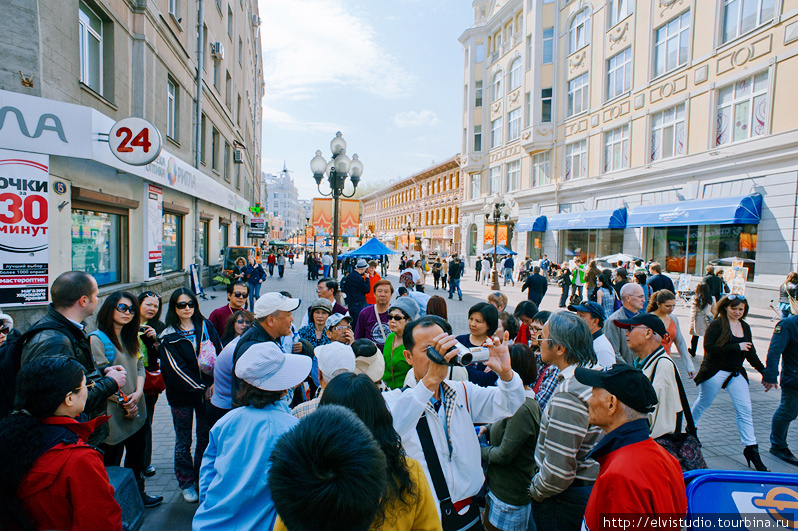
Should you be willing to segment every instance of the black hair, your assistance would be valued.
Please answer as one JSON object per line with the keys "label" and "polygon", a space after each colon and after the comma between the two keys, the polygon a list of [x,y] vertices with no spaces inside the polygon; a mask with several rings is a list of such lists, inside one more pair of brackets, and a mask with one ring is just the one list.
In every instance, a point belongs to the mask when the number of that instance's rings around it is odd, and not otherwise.
{"label": "black hair", "polygon": [[201,332],[204,319],[201,313],[198,300],[194,292],[184,287],[175,290],[170,297],[165,321],[166,327],[170,326],[177,330],[180,329],[181,322],[176,312],[176,305],[180,296],[186,294],[194,304],[194,311],[191,317],[193,323],[197,334]]}
{"label": "black hair", "polygon": [[627,272],[626,268],[622,267],[619,267],[615,269],[615,273],[618,278],[622,280],[626,280],[627,278]]}
{"label": "black hair", "polygon": [[525,386],[531,386],[537,381],[537,372],[536,357],[530,348],[526,344],[518,343],[510,346],[509,351],[512,370],[518,374]]}
{"label": "black hair", "polygon": [[355,357],[371,357],[377,353],[377,347],[375,343],[371,340],[366,338],[363,338],[356,340],[352,343],[351,347],[354,352]]}
{"label": "black hair", "polygon": [[332,290],[334,295],[338,293],[339,289],[338,281],[330,277],[326,277],[318,280],[317,284],[325,283],[326,287],[331,290]]}
{"label": "black hair", "polygon": [[[100,308],[96,318],[97,328],[108,336],[114,346],[123,351],[130,356],[137,357],[140,350],[138,332],[140,325],[140,316],[139,301],[137,297],[131,293],[122,291],[118,291],[110,294],[105,300]],[[134,311],[132,319],[122,327],[118,339],[114,326],[114,311],[122,298],[126,298],[130,300]]]}
{"label": "black hair", "polygon": [[157,323],[160,319],[162,313],[163,305],[160,295],[152,291],[145,291],[140,293],[138,297],[139,308],[146,298],[153,297],[158,300],[158,309],[154,317],[146,322],[149,323]]}
{"label": "black hair", "polygon": [[270,457],[271,466],[268,476],[269,487],[275,507],[286,527],[292,531],[367,531],[374,520],[388,487],[387,462],[384,454],[371,432],[353,412],[343,406],[330,405],[319,408],[278,440]]}
{"label": "black hair", "polygon": [[398,296],[403,296],[408,294],[408,291],[406,287],[404,286],[399,286],[397,290]]}
{"label": "black hair", "polygon": [[225,322],[224,333],[220,340],[224,346],[236,337],[235,325],[238,318],[242,317],[250,322],[250,325],[255,322],[254,314],[248,310],[240,309],[233,313]]}
{"label": "black hair", "polygon": [[24,365],[17,374],[16,382],[15,413],[0,421],[0,448],[5,462],[0,471],[0,529],[18,529],[25,531],[37,529],[36,525],[15,494],[23,478],[27,475],[42,452],[45,442],[40,420],[52,416],[70,392],[75,392],[80,388],[85,374],[83,366],[73,358],[59,357],[40,357]]}
{"label": "black hair", "polygon": [[245,287],[247,291],[247,296],[249,293],[249,284],[246,282],[239,281],[237,282],[232,282],[227,285],[227,294],[231,296],[234,292],[235,287],[240,286],[241,286]]}
{"label": "black hair", "polygon": [[503,311],[498,314],[498,319],[501,324],[504,331],[509,333],[509,339],[513,340],[517,337],[519,330],[520,326],[519,321],[516,317],[512,315],[507,312]]}
{"label": "black hair", "polygon": [[543,310],[536,313],[534,317],[532,318],[532,322],[543,324],[547,322],[551,315],[550,311]]}
{"label": "black hair", "polygon": [[[393,426],[393,419],[379,390],[367,375],[348,372],[334,377],[326,386],[319,405],[337,404],[351,409],[369,429],[385,455],[387,462],[386,470],[390,479],[387,496],[381,503],[383,508],[396,500],[409,507],[417,496],[409,471],[405,453],[401,443],[401,438]],[[381,510],[376,519],[382,525],[385,515]]]}
{"label": "black hair", "polygon": [[612,284],[611,284],[608,276],[603,273],[597,276],[597,280],[601,282],[603,288],[612,289],[613,289]]}
{"label": "black hair", "polygon": [[538,308],[537,304],[532,301],[526,300],[521,302],[517,305],[513,315],[518,318],[522,317],[530,318],[534,318],[538,312]]}
{"label": "black hair", "polygon": [[270,391],[260,389],[242,380],[241,385],[236,397],[237,403],[243,406],[251,406],[257,409],[262,409],[267,406],[276,403],[284,395],[285,391]]}
{"label": "black hair", "polygon": [[62,309],[71,308],[82,296],[91,297],[96,288],[96,284],[92,281],[93,277],[89,274],[81,271],[68,271],[58,276],[53,283],[50,289],[53,307]]}
{"label": "black hair", "polygon": [[488,327],[487,332],[487,336],[492,336],[498,327],[498,310],[492,304],[485,302],[481,302],[476,304],[469,309],[468,315],[469,319],[473,313],[479,313],[483,318]]}
{"label": "black hair", "polygon": [[638,271],[633,274],[634,278],[639,285],[646,285],[647,276],[645,272],[641,271]]}
{"label": "black hair", "polygon": [[416,320],[406,324],[404,329],[402,338],[405,349],[412,352],[415,345],[415,339],[413,335],[413,332],[416,327],[427,328],[434,326],[438,326],[442,328],[446,334],[452,335],[452,328],[449,322],[438,316],[432,315],[426,315]]}

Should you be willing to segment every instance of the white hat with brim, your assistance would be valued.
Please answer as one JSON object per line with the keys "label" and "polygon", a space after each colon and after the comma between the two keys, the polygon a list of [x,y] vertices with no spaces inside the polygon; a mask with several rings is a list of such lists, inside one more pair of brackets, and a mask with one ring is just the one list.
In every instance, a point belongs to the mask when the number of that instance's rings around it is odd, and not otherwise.
{"label": "white hat with brim", "polygon": [[297,309],[301,303],[300,299],[287,297],[278,292],[268,292],[257,299],[253,306],[253,312],[256,319],[261,319],[278,311],[287,311],[291,312]]}
{"label": "white hat with brim", "polygon": [[249,347],[235,364],[235,373],[237,377],[262,390],[269,391],[281,391],[295,387],[305,380],[310,373],[312,362],[310,357],[303,355],[286,354],[282,352],[275,342],[258,343]]}
{"label": "white hat with brim", "polygon": [[379,382],[383,377],[385,369],[385,362],[383,354],[379,351],[370,357],[357,357],[355,360],[355,374],[365,374],[374,382]]}

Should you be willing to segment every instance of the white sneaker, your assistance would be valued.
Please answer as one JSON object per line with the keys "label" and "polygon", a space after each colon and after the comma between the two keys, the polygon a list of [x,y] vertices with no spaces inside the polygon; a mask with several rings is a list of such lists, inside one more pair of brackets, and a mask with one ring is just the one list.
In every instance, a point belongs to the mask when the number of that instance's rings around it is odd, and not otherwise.
{"label": "white sneaker", "polygon": [[185,501],[189,503],[197,503],[199,499],[198,493],[194,486],[191,486],[186,488],[182,489],[182,495]]}

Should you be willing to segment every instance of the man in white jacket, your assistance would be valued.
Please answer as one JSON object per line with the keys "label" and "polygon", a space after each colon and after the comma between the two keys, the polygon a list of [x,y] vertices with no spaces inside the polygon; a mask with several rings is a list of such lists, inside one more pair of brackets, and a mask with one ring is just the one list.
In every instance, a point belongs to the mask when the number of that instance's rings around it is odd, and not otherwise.
{"label": "man in white jacket", "polygon": [[457,354],[456,350],[449,352],[457,342],[448,323],[438,316],[427,316],[406,325],[403,336],[405,360],[411,365],[417,384],[411,387],[382,394],[392,414],[394,427],[401,437],[406,454],[421,463],[434,494],[440,500],[447,496],[437,492],[419,435],[424,429],[422,423],[427,425],[451,500],[457,512],[464,514],[460,519],[460,529],[481,528],[477,504],[473,498],[479,491],[484,481],[478,440],[473,425],[477,423],[489,423],[513,415],[525,400],[523,385],[519,376],[511,370],[507,338],[495,341],[489,338],[486,344],[490,354],[486,365],[499,376],[497,386],[488,388],[478,386],[468,382],[446,380],[450,366],[431,362],[427,355],[427,347],[431,346],[449,361]]}

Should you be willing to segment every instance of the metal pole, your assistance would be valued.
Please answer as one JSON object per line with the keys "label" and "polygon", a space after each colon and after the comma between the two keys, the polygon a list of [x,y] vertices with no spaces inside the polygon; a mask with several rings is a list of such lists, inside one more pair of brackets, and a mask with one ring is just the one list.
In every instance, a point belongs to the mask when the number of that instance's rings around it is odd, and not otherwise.
{"label": "metal pole", "polygon": [[499,291],[500,287],[497,266],[498,257],[497,256],[498,230],[498,223],[499,219],[498,212],[498,207],[495,206],[493,214],[494,218],[494,246],[493,269],[493,282],[492,289],[495,291]]}
{"label": "metal pole", "polygon": [[343,187],[339,187],[338,184],[337,172],[331,170],[330,175],[330,181],[334,184],[333,189],[333,198],[334,196],[333,206],[333,278],[337,278],[338,274],[338,248],[339,226],[339,206],[340,196]]}
{"label": "metal pole", "polygon": [[[197,85],[195,113],[195,158],[194,165],[199,170],[201,163],[202,139],[202,105],[203,77],[204,31],[204,0],[198,0],[197,47],[197,73],[196,77]],[[203,263],[201,255],[200,234],[200,214],[199,199],[195,196],[193,201],[194,211],[194,259],[197,269],[198,278],[201,286],[203,271]],[[206,238],[211,237],[207,233]]]}

